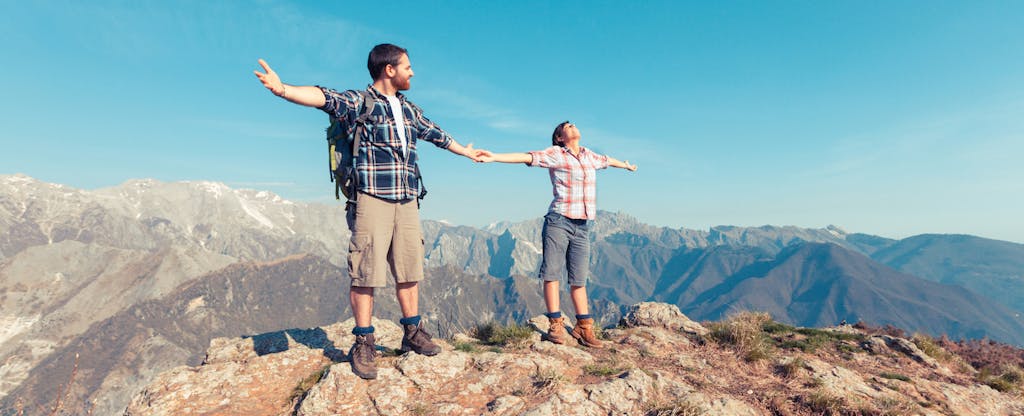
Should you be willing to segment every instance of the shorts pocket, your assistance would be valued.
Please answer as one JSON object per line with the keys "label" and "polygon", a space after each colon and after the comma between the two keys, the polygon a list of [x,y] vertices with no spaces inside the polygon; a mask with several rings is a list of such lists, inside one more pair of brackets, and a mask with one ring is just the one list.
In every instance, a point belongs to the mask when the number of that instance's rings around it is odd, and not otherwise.
{"label": "shorts pocket", "polygon": [[372,276],[373,258],[372,253],[372,241],[370,235],[364,235],[354,234],[350,242],[348,260],[349,274],[352,279],[370,279]]}

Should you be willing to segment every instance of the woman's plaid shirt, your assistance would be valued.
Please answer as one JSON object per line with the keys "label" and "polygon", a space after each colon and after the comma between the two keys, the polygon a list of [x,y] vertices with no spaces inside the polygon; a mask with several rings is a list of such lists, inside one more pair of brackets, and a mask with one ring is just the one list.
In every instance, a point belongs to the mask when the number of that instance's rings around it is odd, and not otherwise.
{"label": "woman's plaid shirt", "polygon": [[[422,110],[400,93],[396,94],[402,104],[405,122],[408,156],[404,155],[395,120],[386,98],[370,85],[367,89],[376,98],[370,120],[369,137],[362,137],[356,164],[359,191],[384,199],[399,201],[414,199],[419,195],[420,185],[416,177],[416,166],[418,159],[416,151],[418,140],[425,140],[443,149],[447,149],[453,141],[452,137],[423,115]],[[321,87],[325,97],[325,105],[320,108],[330,116],[339,120],[348,129],[355,130],[354,120],[358,117],[363,104],[362,95],[353,89],[341,92]]]}
{"label": "woman's plaid shirt", "polygon": [[543,167],[548,169],[553,188],[553,194],[554,198],[549,208],[549,212],[555,212],[569,218],[593,220],[596,216],[596,170],[608,168],[609,164],[607,156],[597,154],[581,146],[578,156],[571,153],[567,148],[560,146],[554,146],[544,150],[529,152],[532,158],[529,166]]}

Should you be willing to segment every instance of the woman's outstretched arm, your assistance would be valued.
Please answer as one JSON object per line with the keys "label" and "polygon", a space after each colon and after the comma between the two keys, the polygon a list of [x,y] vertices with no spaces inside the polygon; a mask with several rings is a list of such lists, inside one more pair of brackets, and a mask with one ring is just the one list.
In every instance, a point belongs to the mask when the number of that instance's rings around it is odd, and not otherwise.
{"label": "woman's outstretched arm", "polygon": [[609,166],[614,167],[626,169],[632,171],[637,171],[637,165],[631,165],[628,160],[623,162],[609,156],[608,159]]}
{"label": "woman's outstretched arm", "polygon": [[528,153],[494,153],[489,155],[481,153],[478,153],[478,160],[481,162],[491,162],[514,163],[530,163],[532,160],[532,156]]}

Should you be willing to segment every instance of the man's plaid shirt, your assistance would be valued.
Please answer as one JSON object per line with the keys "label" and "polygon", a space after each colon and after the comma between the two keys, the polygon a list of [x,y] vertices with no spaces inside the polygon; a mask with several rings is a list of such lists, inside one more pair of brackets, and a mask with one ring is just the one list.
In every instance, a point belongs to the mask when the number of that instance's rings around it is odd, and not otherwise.
{"label": "man's plaid shirt", "polygon": [[[422,114],[422,110],[398,92],[397,97],[401,101],[404,114],[408,155],[404,155],[395,120],[386,98],[370,85],[367,89],[376,99],[370,118],[369,137],[362,137],[356,164],[358,179],[358,190],[382,199],[401,201],[413,199],[419,195],[420,184],[416,178],[416,166],[418,159],[416,151],[418,140],[426,140],[443,149],[447,149],[454,139]],[[355,129],[354,121],[359,115],[363,99],[359,92],[352,90],[341,92],[321,87],[325,97],[325,105],[320,108],[330,116],[339,120],[350,132]]]}
{"label": "man's plaid shirt", "polygon": [[609,167],[608,156],[597,154],[581,146],[579,155],[573,155],[567,148],[560,146],[553,146],[544,150],[529,152],[532,158],[529,166],[549,168],[549,174],[553,187],[553,194],[554,198],[549,208],[549,212],[555,212],[569,218],[593,220],[596,216],[596,170]]}

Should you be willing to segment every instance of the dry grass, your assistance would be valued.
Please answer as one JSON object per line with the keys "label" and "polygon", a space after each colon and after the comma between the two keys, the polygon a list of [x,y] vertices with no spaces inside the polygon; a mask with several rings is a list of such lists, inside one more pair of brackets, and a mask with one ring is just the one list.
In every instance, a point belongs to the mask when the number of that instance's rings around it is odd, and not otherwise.
{"label": "dry grass", "polygon": [[809,410],[817,414],[829,416],[837,416],[849,414],[849,406],[845,398],[833,394],[822,390],[818,389],[800,398],[801,403]]}
{"label": "dry grass", "polygon": [[804,370],[807,365],[806,361],[801,357],[795,357],[777,366],[777,370],[779,374],[786,378],[792,378],[797,376]]}
{"label": "dry grass", "polygon": [[982,383],[998,391],[1006,393],[1021,390],[1022,382],[1024,382],[1024,372],[1021,368],[1011,364],[1004,364],[1000,365],[992,366],[982,368],[977,375],[977,380]]}
{"label": "dry grass", "polygon": [[920,414],[920,406],[908,400],[886,397],[875,401],[876,412],[870,413],[882,416],[908,416]]}
{"label": "dry grass", "polygon": [[771,358],[775,352],[771,341],[764,332],[764,327],[766,323],[772,322],[770,315],[766,313],[745,311],[731,315],[724,323],[711,323],[709,337],[720,344],[733,346],[748,361],[757,361]]}
{"label": "dry grass", "polygon": [[943,336],[936,343],[946,350],[960,357],[975,369],[980,369],[988,367],[998,367],[1004,365],[1011,365],[1024,369],[1024,350],[1011,345],[985,339],[953,342]]}
{"label": "dry grass", "polygon": [[554,371],[549,370],[545,371],[541,371],[535,376],[533,385],[537,392],[550,392],[555,390],[559,386],[567,382],[568,380],[564,375]]}
{"label": "dry grass", "polygon": [[644,411],[644,416],[700,416],[705,414],[706,410],[697,405],[685,400],[679,400],[669,404],[657,404],[651,405],[649,410]]}
{"label": "dry grass", "polygon": [[915,333],[910,340],[927,355],[943,363],[950,363],[955,359],[955,355],[944,349],[932,337],[919,333]]}
{"label": "dry grass", "polygon": [[324,376],[329,372],[330,365],[325,365],[319,370],[312,373],[302,380],[299,383],[293,390],[289,398],[289,402],[296,403],[300,401],[308,392],[312,388],[321,381]]}

